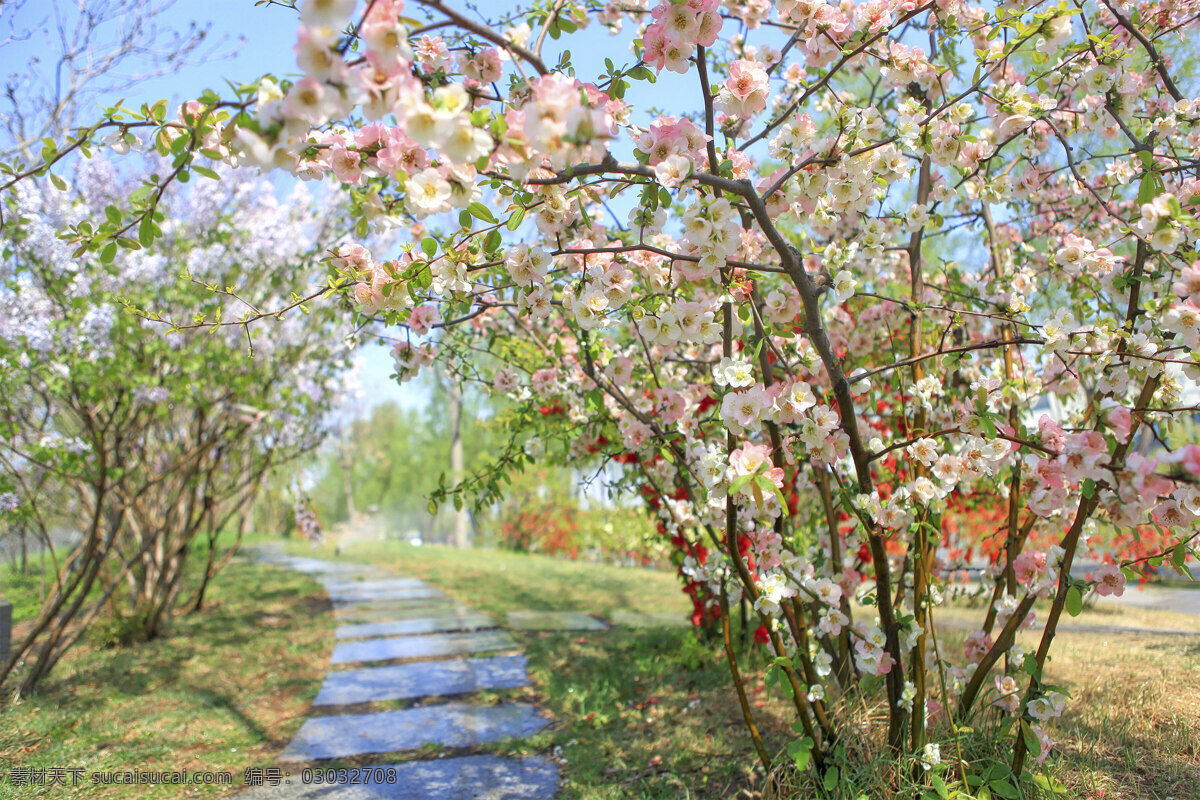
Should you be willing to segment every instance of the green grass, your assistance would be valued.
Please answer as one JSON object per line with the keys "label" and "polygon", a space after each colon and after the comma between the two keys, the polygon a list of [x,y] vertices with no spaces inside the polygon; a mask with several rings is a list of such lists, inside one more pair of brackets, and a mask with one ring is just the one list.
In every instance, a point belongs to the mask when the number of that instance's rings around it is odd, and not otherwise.
{"label": "green grass", "polygon": [[[322,589],[308,577],[288,571],[235,560],[213,580],[206,609],[196,614],[176,614],[166,637],[121,649],[102,649],[85,640],[68,654],[37,692],[0,707],[0,796],[18,799],[38,797],[137,798],[215,797],[230,790],[214,786],[87,786],[91,773],[130,769],[145,770],[230,771],[239,785],[246,767],[267,767],[301,724],[324,674],[332,644],[333,621]],[[83,769],[83,783],[77,787],[18,787],[10,784],[10,770],[17,767]]]}
{"label": "green grass", "polygon": [[690,614],[690,603],[680,591],[676,575],[666,571],[608,566],[498,550],[460,550],[437,546],[414,546],[397,542],[369,542],[350,544],[339,552],[333,543],[314,548],[298,542],[289,545],[289,552],[323,558],[376,565],[431,582],[472,607],[485,612],[502,615],[518,610],[573,611],[604,615],[620,610],[655,612],[678,612],[682,618]]}
{"label": "green grass", "polygon": [[[718,642],[701,643],[690,629],[631,630],[620,627],[597,633],[517,633],[529,658],[532,689],[479,697],[484,703],[506,698],[533,701],[553,715],[557,725],[532,739],[486,749],[504,753],[555,753],[563,763],[565,800],[761,797],[764,781],[747,738]],[[1076,698],[1050,732],[1059,743],[1046,768],[1068,787],[1070,799],[1200,800],[1200,681],[1195,681],[1197,639],[1067,631],[1056,644],[1050,679],[1069,686]],[[619,609],[686,612],[688,604],[673,574],[651,570],[623,569],[496,551],[467,551],[384,542],[318,548],[313,556],[374,564],[430,581],[470,606],[498,615],[524,609],[584,611],[606,616]],[[763,686],[763,653],[756,648],[743,668],[751,703],[769,749],[778,754],[793,737],[786,703]],[[1133,609],[1096,608],[1067,623],[1198,629],[1198,618]],[[890,763],[858,748],[870,765],[856,773],[857,789],[873,799],[891,796],[884,786]],[[980,743],[975,757],[1007,760],[1010,741]],[[943,645],[957,660],[967,628],[946,631]],[[940,614],[948,622],[973,620],[976,609],[947,607]],[[879,723],[881,708],[862,708],[871,725]],[[825,796],[809,787],[800,797]],[[307,546],[293,545],[295,552],[311,553]],[[1028,649],[1037,643],[1023,638]]]}

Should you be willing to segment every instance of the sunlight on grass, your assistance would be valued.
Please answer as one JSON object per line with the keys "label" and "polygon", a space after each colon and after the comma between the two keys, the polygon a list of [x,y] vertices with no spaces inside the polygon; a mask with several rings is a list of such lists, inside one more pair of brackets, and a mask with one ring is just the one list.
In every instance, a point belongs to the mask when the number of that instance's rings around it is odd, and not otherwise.
{"label": "sunlight on grass", "polygon": [[[307,577],[285,570],[235,560],[213,580],[208,607],[198,614],[177,613],[166,638],[120,649],[104,649],[85,641],[68,654],[40,691],[0,709],[0,752],[4,753],[3,789],[13,798],[53,797],[130,798],[216,797],[230,789],[216,786],[92,786],[90,773],[121,770],[172,771],[230,771],[239,785],[246,767],[267,767],[301,724],[325,672],[332,643],[332,621],[322,589]],[[15,767],[83,769],[80,786],[22,787],[10,785],[8,771]]]}

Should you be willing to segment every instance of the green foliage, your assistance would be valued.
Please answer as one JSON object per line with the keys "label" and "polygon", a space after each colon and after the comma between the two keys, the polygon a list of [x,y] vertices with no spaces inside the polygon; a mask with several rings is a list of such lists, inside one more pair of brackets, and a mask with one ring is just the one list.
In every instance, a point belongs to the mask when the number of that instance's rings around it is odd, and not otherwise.
{"label": "green foliage", "polygon": [[[346,496],[349,485],[355,511],[379,515],[398,536],[410,528],[427,533],[435,523],[428,509],[428,499],[442,484],[452,484],[450,469],[451,434],[445,395],[431,382],[422,386],[431,393],[431,402],[420,409],[405,409],[394,403],[377,404],[367,418],[350,423],[340,444],[327,450],[318,469],[321,476],[310,493],[319,518],[327,525],[348,520],[350,507]],[[497,446],[498,435],[492,423],[492,413],[483,397],[469,395],[465,398],[461,432],[464,454],[464,468],[469,472],[483,467]]]}

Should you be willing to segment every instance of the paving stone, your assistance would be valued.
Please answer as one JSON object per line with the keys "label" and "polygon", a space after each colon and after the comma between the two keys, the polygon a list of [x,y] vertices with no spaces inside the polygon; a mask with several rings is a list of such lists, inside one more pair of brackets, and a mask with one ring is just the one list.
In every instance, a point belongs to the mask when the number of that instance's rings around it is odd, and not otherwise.
{"label": "paving stone", "polygon": [[611,618],[615,624],[636,628],[681,628],[692,627],[689,619],[684,613],[658,612],[638,612],[621,610],[613,612]]}
{"label": "paving stone", "polygon": [[388,602],[378,603],[354,604],[335,609],[334,613],[339,623],[387,621],[432,617],[467,616],[479,613],[467,607],[448,599],[443,601],[428,601],[397,603]]}
{"label": "paving stone", "polygon": [[493,619],[481,614],[455,614],[386,621],[379,621],[338,626],[335,636],[339,639],[371,638],[407,635],[419,635],[435,633],[477,630],[496,626]]}
{"label": "paving stone", "polygon": [[508,689],[528,685],[525,655],[487,657],[383,666],[332,672],[326,678],[314,702],[314,706],[335,706],[378,701],[464,694],[485,689]]}
{"label": "paving stone", "polygon": [[322,581],[327,591],[340,593],[367,592],[383,590],[407,590],[423,588],[430,588],[428,584],[418,579],[412,578],[377,578],[361,580],[348,580],[338,576],[323,579]]}
{"label": "paving stone", "polygon": [[314,574],[319,573],[333,574],[337,573],[342,574],[360,571],[366,569],[371,569],[370,565],[365,565],[348,563],[332,562],[320,559],[292,556],[278,562],[298,571]]}
{"label": "paving stone", "polygon": [[341,603],[359,603],[386,600],[404,601],[427,600],[446,597],[444,593],[431,587],[422,588],[361,590],[353,589],[328,592],[331,600]]}
{"label": "paving stone", "polygon": [[305,761],[417,749],[429,742],[445,747],[468,747],[509,738],[531,736],[546,726],[550,721],[538,715],[531,704],[509,703],[482,707],[462,702],[369,714],[320,717],[307,720],[279,758],[281,762]]}
{"label": "paving stone", "polygon": [[521,611],[508,613],[508,622],[510,627],[520,630],[575,631],[588,631],[605,630],[607,626],[595,618],[580,612],[565,612]]}
{"label": "paving stone", "polygon": [[299,776],[294,774],[285,783],[275,787],[259,787],[237,796],[240,800],[550,800],[555,796],[558,782],[558,767],[546,757],[536,756],[520,759],[488,755],[476,755],[463,757],[372,766],[346,775],[363,776],[362,784],[300,785]]}
{"label": "paving stone", "polygon": [[502,631],[480,631],[481,632],[439,634],[426,636],[412,636],[372,639],[338,644],[333,651],[331,663],[335,665],[340,664],[456,655],[512,649],[517,646],[511,635]]}
{"label": "paving stone", "polygon": [[465,605],[442,592],[431,597],[406,598],[390,597],[367,599],[343,599],[331,598],[335,613],[343,613],[358,610],[389,608],[400,610],[452,605],[461,607]]}

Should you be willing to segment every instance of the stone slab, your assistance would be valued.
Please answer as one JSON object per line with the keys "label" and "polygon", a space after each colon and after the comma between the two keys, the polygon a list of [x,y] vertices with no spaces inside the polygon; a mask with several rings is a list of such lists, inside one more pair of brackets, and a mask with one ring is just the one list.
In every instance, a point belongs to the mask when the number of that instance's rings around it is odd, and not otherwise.
{"label": "stone slab", "polygon": [[509,703],[490,706],[476,706],[464,702],[367,714],[320,717],[307,720],[279,758],[281,762],[307,761],[417,749],[429,742],[443,747],[471,747],[508,738],[532,736],[546,726],[550,721],[540,716],[530,704]]}
{"label": "stone slab", "polygon": [[340,577],[323,579],[322,582],[329,593],[364,592],[387,590],[407,590],[423,588],[429,588],[429,584],[414,578],[347,580]]}
{"label": "stone slab", "polygon": [[394,589],[359,590],[355,589],[328,592],[331,600],[340,603],[359,603],[389,600],[405,601],[426,600],[447,597],[444,593],[439,590],[429,587],[424,588]]}
{"label": "stone slab", "polygon": [[326,785],[301,785],[298,775],[293,774],[282,785],[258,787],[238,795],[239,800],[549,800],[557,794],[558,767],[546,757],[536,756],[520,759],[488,755],[475,755],[463,757],[374,766],[357,774],[366,777],[362,783],[337,783]]}
{"label": "stone slab", "polygon": [[479,614],[456,614],[454,615],[434,616],[400,620],[380,621],[343,625],[337,628],[335,635],[338,639],[370,638],[478,630],[496,626],[492,618]]}
{"label": "stone slab", "polygon": [[460,655],[483,652],[513,649],[518,646],[510,634],[502,631],[481,631],[477,632],[439,634],[424,636],[410,636],[390,638],[381,638],[341,643],[335,646],[330,662],[335,665],[352,663]]}
{"label": "stone slab", "polygon": [[331,599],[335,612],[359,609],[371,609],[384,608],[403,609],[422,608],[439,605],[460,604],[448,595],[440,594],[431,597],[421,598],[391,598]]}
{"label": "stone slab", "polygon": [[613,612],[611,618],[615,624],[635,628],[684,628],[691,627],[691,623],[685,613],[659,612],[638,612],[621,610]]}
{"label": "stone slab", "polygon": [[515,655],[382,666],[331,672],[326,678],[314,702],[314,706],[335,706],[369,702],[464,694],[485,689],[509,689],[528,685],[525,655]]}
{"label": "stone slab", "polygon": [[602,622],[586,614],[573,612],[517,611],[508,613],[508,622],[510,627],[520,630],[551,631],[593,631],[604,630],[608,627]]}
{"label": "stone slab", "polygon": [[335,617],[339,623],[384,621],[414,619],[429,617],[468,616],[478,612],[449,600],[397,604],[393,603],[361,604],[350,605],[334,610]]}
{"label": "stone slab", "polygon": [[372,569],[369,565],[336,562],[332,562],[321,559],[291,556],[279,559],[274,562],[298,571],[313,574],[322,573],[335,574],[344,574]]}

